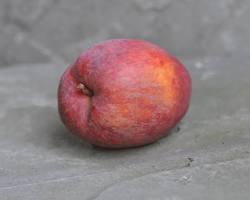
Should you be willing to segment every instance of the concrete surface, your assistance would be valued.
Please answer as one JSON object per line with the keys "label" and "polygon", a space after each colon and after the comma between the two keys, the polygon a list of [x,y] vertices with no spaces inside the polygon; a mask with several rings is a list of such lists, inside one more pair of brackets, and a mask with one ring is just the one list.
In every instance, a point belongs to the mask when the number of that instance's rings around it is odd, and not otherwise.
{"label": "concrete surface", "polygon": [[250,198],[250,122],[250,100],[249,57],[233,56],[235,57],[210,57],[183,61],[190,71],[193,79],[193,96],[189,112],[180,125],[171,135],[153,144],[144,147],[125,150],[106,150],[93,147],[68,133],[58,118],[56,103],[56,90],[59,78],[66,65],[50,64],[16,66],[0,69],[0,200],[12,199],[41,200],[49,199],[60,200],[94,200],[128,199],[163,200],[236,200],[246,200]]}
{"label": "concrete surface", "polygon": [[68,63],[72,62],[79,53],[94,42],[98,42],[108,38],[121,37],[130,37],[143,38],[161,45],[177,56],[183,59],[190,59],[209,56],[223,56],[227,55],[238,54],[238,50],[242,49],[241,53],[250,57],[250,51],[249,47],[250,41],[250,28],[249,24],[250,14],[250,1],[246,0],[69,0],[0,0],[0,68],[22,63],[28,63],[64,61]]}

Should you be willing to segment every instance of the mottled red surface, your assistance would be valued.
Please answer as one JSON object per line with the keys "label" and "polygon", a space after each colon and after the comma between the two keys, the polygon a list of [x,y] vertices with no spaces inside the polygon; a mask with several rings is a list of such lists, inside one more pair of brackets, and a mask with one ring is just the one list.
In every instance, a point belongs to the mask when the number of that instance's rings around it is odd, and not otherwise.
{"label": "mottled red surface", "polygon": [[164,136],[177,124],[187,111],[189,104],[191,92],[191,80],[189,74],[181,63],[159,47],[143,40],[127,39],[116,39],[106,41],[91,48],[81,54],[74,64],[66,70],[61,79],[58,91],[58,107],[61,118],[67,128],[75,134],[95,145],[112,148],[121,148],[138,146],[151,143]]}

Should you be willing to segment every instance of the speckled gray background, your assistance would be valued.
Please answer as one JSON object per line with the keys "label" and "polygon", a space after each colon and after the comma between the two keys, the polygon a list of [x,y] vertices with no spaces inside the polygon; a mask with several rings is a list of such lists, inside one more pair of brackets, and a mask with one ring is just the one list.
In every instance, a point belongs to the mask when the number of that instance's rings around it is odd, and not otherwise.
{"label": "speckled gray background", "polygon": [[0,67],[23,63],[49,62],[60,60],[68,62],[72,62],[79,53],[91,44],[108,38],[127,37],[143,38],[159,44],[177,56],[182,59],[206,56],[217,56],[237,54],[241,54],[250,55],[249,45],[250,43],[250,28],[249,24],[250,14],[250,2],[246,0],[69,0],[0,0]]}

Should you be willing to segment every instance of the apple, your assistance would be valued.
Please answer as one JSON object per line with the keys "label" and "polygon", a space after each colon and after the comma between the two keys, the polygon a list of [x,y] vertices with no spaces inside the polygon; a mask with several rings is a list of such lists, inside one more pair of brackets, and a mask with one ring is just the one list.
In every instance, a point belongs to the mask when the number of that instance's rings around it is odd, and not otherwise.
{"label": "apple", "polygon": [[191,79],[189,73],[181,63],[167,52],[156,45],[146,41],[137,39],[114,39],[105,41],[92,47],[83,52],[75,62],[67,68],[60,80],[58,91],[58,108],[61,119],[67,128],[73,133],[79,136],[86,141],[98,146],[109,148],[124,148],[140,146],[151,143],[167,135],[172,128],[180,121],[187,111],[189,106],[191,93]]}

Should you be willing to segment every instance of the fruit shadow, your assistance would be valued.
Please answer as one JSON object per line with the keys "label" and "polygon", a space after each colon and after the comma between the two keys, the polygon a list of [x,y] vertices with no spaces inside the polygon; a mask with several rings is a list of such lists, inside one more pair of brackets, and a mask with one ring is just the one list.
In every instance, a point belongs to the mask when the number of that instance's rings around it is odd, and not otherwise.
{"label": "fruit shadow", "polygon": [[[32,132],[34,133],[31,140],[34,146],[36,146],[51,154],[69,159],[75,158],[85,160],[83,159],[105,160],[107,161],[111,159],[124,159],[138,155],[143,155],[148,152],[151,152],[154,148],[159,148],[159,144],[162,144],[168,137],[147,145],[136,147],[124,149],[111,149],[99,147],[90,144],[86,142],[77,136],[70,133],[65,127],[61,121],[58,114],[57,109],[53,108],[43,108],[36,110],[37,109],[33,109],[34,113],[32,117],[33,123],[33,128]],[[168,135],[179,130],[179,126],[168,134]],[[46,118],[43,116],[47,116]]]}
{"label": "fruit shadow", "polygon": [[[136,156],[137,155],[142,155],[147,153],[148,152],[153,151],[153,149],[158,148],[159,148],[160,144],[165,143],[163,142],[169,138],[166,136],[157,141],[152,143],[136,147],[124,148],[118,148],[114,149],[110,148],[106,148],[93,145],[86,142],[79,137],[74,135],[67,130],[61,122],[59,125],[58,123],[57,131],[52,134],[51,136],[55,142],[55,146],[60,147],[61,151],[63,152],[67,151],[68,154],[73,157],[82,158],[87,158],[91,157],[93,159],[97,159],[99,160],[104,159],[107,161],[110,159],[114,160],[115,159],[125,159]],[[166,135],[169,136],[175,132],[179,132],[180,128],[179,124],[178,126],[177,126],[168,134]]]}
{"label": "fruit shadow", "polygon": [[[160,144],[164,144],[168,138],[164,138],[151,144],[146,145],[138,147],[123,149],[109,149],[95,146],[88,143],[76,136],[72,134],[67,130],[63,124],[60,119],[56,108],[46,107],[48,108],[39,108],[35,107],[31,108],[33,113],[31,119],[32,128],[31,135],[29,135],[30,141],[33,145],[39,148],[43,149],[44,152],[68,159],[74,159],[74,158],[83,160],[87,159],[102,160],[107,160],[114,159],[121,160],[132,157],[136,155],[144,155],[151,152],[155,149],[159,148]],[[177,126],[169,135],[173,132],[179,131],[179,126]]]}
{"label": "fruit shadow", "polygon": [[153,148],[153,146],[157,145],[157,142],[139,147],[114,149],[107,148],[95,146],[88,143],[83,140],[78,136],[74,135],[67,130],[61,122],[56,123],[58,124],[54,124],[52,128],[53,130],[50,135],[51,146],[52,144],[54,149],[56,147],[56,151],[67,155],[68,156],[80,159],[88,158],[91,157],[91,159],[99,158],[102,159],[112,159],[124,157],[127,157],[131,155],[135,155],[135,153],[138,153],[143,152],[152,148]]}

